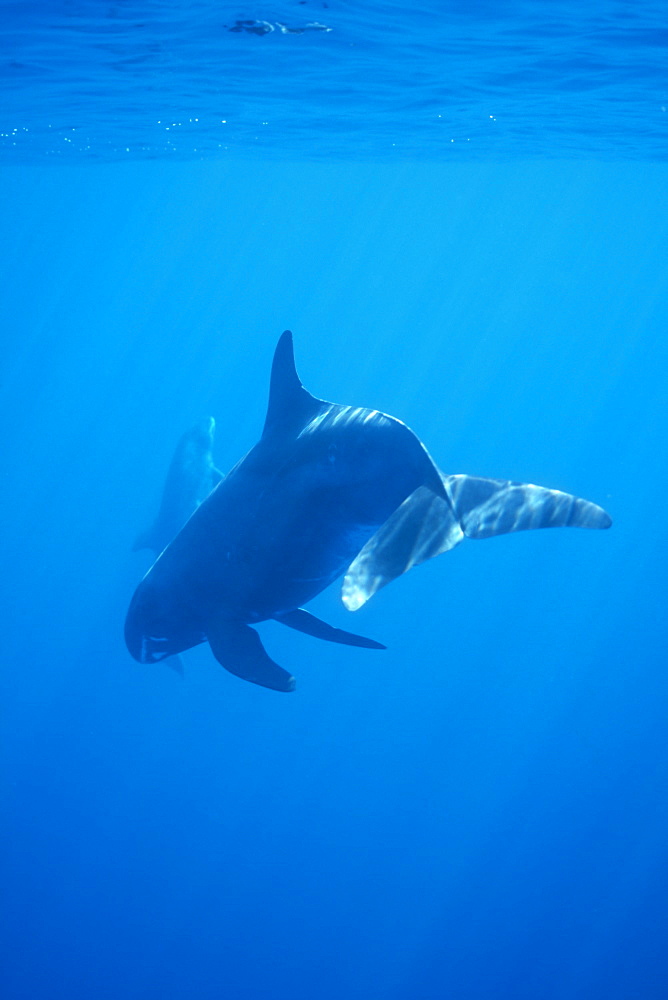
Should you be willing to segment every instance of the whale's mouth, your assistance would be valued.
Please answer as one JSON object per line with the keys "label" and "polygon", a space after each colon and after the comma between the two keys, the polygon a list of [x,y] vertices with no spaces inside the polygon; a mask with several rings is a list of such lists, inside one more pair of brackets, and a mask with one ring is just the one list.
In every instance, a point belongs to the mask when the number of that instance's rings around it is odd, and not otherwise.
{"label": "whale's mouth", "polygon": [[173,654],[167,649],[167,639],[163,637],[149,636],[143,636],[141,644],[141,662],[148,663],[155,662],[159,662]]}
{"label": "whale's mouth", "polygon": [[206,641],[206,634],[200,629],[172,624],[167,626],[157,621],[151,623],[141,620],[141,615],[137,614],[136,608],[132,607],[125,624],[125,640],[128,650],[133,658],[140,663],[157,663]]}
{"label": "whale's mouth", "polygon": [[206,636],[202,633],[197,633],[166,638],[161,636],[145,635],[139,636],[135,642],[126,641],[131,654],[138,662],[147,664],[160,662],[206,641]]}

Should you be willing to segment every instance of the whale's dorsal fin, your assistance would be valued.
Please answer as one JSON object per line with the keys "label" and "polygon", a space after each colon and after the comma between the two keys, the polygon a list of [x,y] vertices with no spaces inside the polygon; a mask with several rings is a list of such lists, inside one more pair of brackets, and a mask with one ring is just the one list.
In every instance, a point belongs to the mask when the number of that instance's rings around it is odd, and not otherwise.
{"label": "whale's dorsal fin", "polygon": [[303,387],[296,370],[294,358],[292,336],[291,331],[287,330],[280,337],[275,352],[272,366],[268,407],[262,437],[266,437],[293,432],[307,425],[327,404],[313,396]]}

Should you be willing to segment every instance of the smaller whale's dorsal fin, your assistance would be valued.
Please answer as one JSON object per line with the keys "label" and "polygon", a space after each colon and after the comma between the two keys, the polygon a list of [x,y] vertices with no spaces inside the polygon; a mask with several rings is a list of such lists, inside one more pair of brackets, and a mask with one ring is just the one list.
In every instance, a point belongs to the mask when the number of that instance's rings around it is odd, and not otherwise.
{"label": "smaller whale's dorsal fin", "polygon": [[292,333],[287,329],[280,337],[275,352],[272,366],[268,408],[262,438],[277,434],[291,432],[305,425],[328,404],[314,397],[303,387],[296,370],[293,350]]}

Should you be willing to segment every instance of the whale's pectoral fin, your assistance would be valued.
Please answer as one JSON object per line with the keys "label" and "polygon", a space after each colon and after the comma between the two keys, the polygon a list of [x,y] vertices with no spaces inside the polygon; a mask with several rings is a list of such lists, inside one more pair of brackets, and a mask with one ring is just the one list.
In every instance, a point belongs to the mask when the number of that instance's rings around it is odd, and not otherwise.
{"label": "whale's pectoral fin", "polygon": [[297,609],[292,611],[274,615],[275,620],[296,630],[327,641],[372,649],[387,649],[384,645],[374,640],[334,627],[323,621],[304,609]]}
{"label": "whale's pectoral fin", "polygon": [[342,602],[351,611],[357,610],[377,591],[412,567],[454,547],[462,541],[464,534],[449,502],[436,494],[429,487],[418,487],[397,509],[360,551],[345,575],[342,590]]}
{"label": "whale's pectoral fin", "polygon": [[248,625],[238,622],[218,618],[208,627],[207,636],[213,655],[223,667],[240,678],[271,689],[286,692],[293,691],[295,687],[295,679],[269,657],[263,647],[258,633]]}
{"label": "whale's pectoral fin", "polygon": [[531,484],[461,475],[443,476],[444,486],[466,537],[480,539],[517,531],[560,526],[570,526],[597,529],[609,528],[612,522],[607,512],[594,503],[563,492]]}

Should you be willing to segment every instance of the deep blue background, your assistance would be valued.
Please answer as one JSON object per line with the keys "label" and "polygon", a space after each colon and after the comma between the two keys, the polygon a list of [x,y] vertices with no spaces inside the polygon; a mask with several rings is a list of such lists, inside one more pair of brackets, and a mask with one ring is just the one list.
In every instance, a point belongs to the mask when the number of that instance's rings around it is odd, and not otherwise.
{"label": "deep blue background", "polygon": [[[333,998],[659,999],[668,995],[666,939],[667,737],[665,526],[668,279],[668,169],[662,165],[563,163],[545,164],[302,165],[253,163],[3,168],[2,329],[2,619],[4,995],[9,998]],[[270,653],[298,676],[298,691],[288,697],[245,684],[220,669],[205,646],[186,655],[186,676],[132,662],[121,644],[124,610],[148,555],[130,553],[133,538],[154,514],[171,451],[184,428],[204,414],[217,416],[217,463],[227,469],[261,433],[274,341],[286,326],[294,329],[298,371],[316,396],[384,409],[412,425],[445,471],[521,479],[571,491],[605,505],[615,520],[611,532],[557,530],[468,543],[394,582],[355,617],[344,612],[334,587],[312,606],[329,620],[387,642],[385,654],[326,645],[273,624],[261,628]]]}

